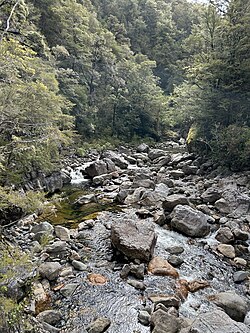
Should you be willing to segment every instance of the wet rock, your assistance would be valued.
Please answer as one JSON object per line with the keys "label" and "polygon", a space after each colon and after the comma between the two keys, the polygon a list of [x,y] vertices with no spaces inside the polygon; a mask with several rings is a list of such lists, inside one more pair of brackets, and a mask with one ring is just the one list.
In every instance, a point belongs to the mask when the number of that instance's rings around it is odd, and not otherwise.
{"label": "wet rock", "polygon": [[89,281],[90,282],[94,285],[103,285],[107,283],[108,281],[108,279],[104,276],[100,274],[91,273],[90,275],[89,273],[87,277]]}
{"label": "wet rock", "polygon": [[148,326],[150,323],[150,318],[151,318],[150,314],[146,311],[139,311],[138,318],[139,322],[143,325]]}
{"label": "wet rock", "polygon": [[38,314],[36,318],[41,322],[45,322],[51,325],[55,325],[59,323],[62,318],[62,314],[58,311],[54,310],[46,310]]}
{"label": "wet rock", "polygon": [[77,260],[73,260],[72,262],[72,266],[77,270],[82,271],[86,271],[87,269],[87,265],[83,263],[82,262]]}
{"label": "wet rock", "polygon": [[122,269],[120,273],[120,277],[123,279],[127,278],[130,272],[130,265],[126,264],[122,267]]}
{"label": "wet rock", "polygon": [[46,278],[50,281],[56,280],[58,278],[59,274],[59,273],[62,268],[61,264],[57,262],[45,262],[39,266],[38,271],[41,277],[45,277]]}
{"label": "wet rock", "polygon": [[203,213],[188,206],[177,205],[174,209],[170,216],[171,218],[171,226],[175,229],[189,236],[194,237],[201,237],[206,236],[209,232],[210,228],[208,222],[208,221],[212,219],[211,217]]}
{"label": "wet rock", "polygon": [[184,248],[181,246],[173,246],[171,247],[167,247],[166,250],[168,252],[171,254],[175,255],[180,254],[184,252]]}
{"label": "wet rock", "polygon": [[164,307],[168,308],[173,307],[178,309],[181,303],[181,301],[179,297],[172,295],[150,295],[149,298],[154,304],[155,305],[155,309],[158,304],[162,304]]}
{"label": "wet rock", "polygon": [[174,316],[170,315],[164,311],[160,309],[158,310],[152,314],[151,319],[151,323],[154,328],[152,332],[155,333],[176,333],[178,332],[180,328],[180,324],[178,320],[179,319]]}
{"label": "wet rock", "polygon": [[64,287],[60,289],[60,293],[65,297],[70,297],[75,291],[78,286],[78,284],[76,283],[70,283],[72,284],[68,284],[64,286]]}
{"label": "wet rock", "polygon": [[135,220],[126,219],[124,220],[119,220],[112,224],[111,229],[111,240],[113,245],[126,256],[132,259],[138,259],[142,261],[148,262],[153,255],[154,249],[156,242],[157,237],[154,231],[153,225],[149,222],[142,220],[137,221]]}
{"label": "wet rock", "polygon": [[146,290],[144,289],[146,288],[144,283],[136,280],[130,279],[129,280],[128,278],[127,283],[132,286],[136,289],[142,290]]}
{"label": "wet rock", "polygon": [[176,255],[170,255],[167,260],[168,260],[168,261],[172,266],[177,267],[181,265],[184,261],[183,259]]}
{"label": "wet rock", "polygon": [[90,324],[86,329],[88,333],[100,333],[105,332],[108,328],[110,326],[111,322],[108,318],[102,317],[100,317]]}
{"label": "wet rock", "polygon": [[244,281],[248,278],[249,274],[248,272],[244,271],[238,271],[234,273],[233,278],[235,283],[239,283]]}
{"label": "wet rock", "polygon": [[235,258],[235,250],[233,246],[232,245],[224,244],[219,244],[217,248],[218,251],[226,257],[231,259]]}
{"label": "wet rock", "polygon": [[149,263],[148,268],[148,272],[149,272],[154,275],[169,276],[173,277],[174,278],[178,278],[179,274],[177,271],[167,260],[160,257],[154,257]]}
{"label": "wet rock", "polygon": [[186,196],[178,194],[173,194],[167,197],[166,198],[163,203],[163,208],[168,211],[172,211],[175,206],[180,205],[188,205],[189,203],[188,198]]}
{"label": "wet rock", "polygon": [[58,238],[62,241],[69,241],[70,239],[70,233],[69,229],[66,228],[61,226],[55,226],[55,233]]}
{"label": "wet rock", "polygon": [[245,325],[241,323],[235,321],[230,318],[225,312],[218,310],[208,312],[199,314],[199,316],[197,317],[189,328],[183,329],[179,333],[208,333],[206,332],[213,333],[250,333],[250,329]]}
{"label": "wet rock", "polygon": [[244,299],[240,296],[233,292],[229,291],[227,292],[222,292],[209,297],[209,300],[213,302],[218,306],[222,308],[233,320],[238,321],[244,321],[245,316],[248,310],[248,306]]}
{"label": "wet rock", "polygon": [[130,265],[130,273],[136,277],[140,279],[143,279],[144,278],[145,266],[143,263],[139,265],[133,264]]}
{"label": "wet rock", "polygon": [[234,236],[231,230],[227,227],[221,227],[217,232],[215,238],[220,242],[226,244],[230,243],[234,241]]}

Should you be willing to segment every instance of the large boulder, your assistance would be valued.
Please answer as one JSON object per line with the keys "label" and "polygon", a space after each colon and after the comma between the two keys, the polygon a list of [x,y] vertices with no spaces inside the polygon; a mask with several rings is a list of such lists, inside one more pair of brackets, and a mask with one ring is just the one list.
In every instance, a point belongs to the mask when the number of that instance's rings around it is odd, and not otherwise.
{"label": "large boulder", "polygon": [[220,310],[211,311],[206,313],[202,313],[197,317],[189,328],[182,329],[179,333],[250,333],[250,330],[245,324],[237,322],[233,320],[224,312]]}
{"label": "large boulder", "polygon": [[211,217],[203,213],[188,206],[181,205],[177,205],[173,211],[170,215],[171,219],[171,226],[175,229],[188,236],[195,237],[201,237],[205,236],[209,233],[210,229],[208,222],[209,220],[213,221]]}
{"label": "large boulder", "polygon": [[245,300],[234,292],[229,291],[227,292],[223,292],[210,296],[209,299],[214,302],[217,306],[221,307],[233,320],[240,321],[244,321],[244,319],[246,315],[248,310],[248,306]]}
{"label": "large boulder", "polygon": [[138,259],[144,262],[148,262],[153,255],[154,249],[156,242],[157,237],[154,231],[154,225],[147,221],[127,219],[124,219],[112,224],[111,229],[111,241],[115,248],[116,248],[126,256],[132,259]]}
{"label": "large boulder", "polygon": [[102,157],[107,158],[112,161],[115,165],[122,169],[126,169],[128,167],[128,163],[123,157],[116,153],[112,151],[108,150],[109,151],[105,151],[102,155]]}
{"label": "large boulder", "polygon": [[107,165],[104,161],[98,160],[92,163],[88,166],[85,169],[85,173],[89,176],[93,178],[93,177],[108,173],[107,166]]}

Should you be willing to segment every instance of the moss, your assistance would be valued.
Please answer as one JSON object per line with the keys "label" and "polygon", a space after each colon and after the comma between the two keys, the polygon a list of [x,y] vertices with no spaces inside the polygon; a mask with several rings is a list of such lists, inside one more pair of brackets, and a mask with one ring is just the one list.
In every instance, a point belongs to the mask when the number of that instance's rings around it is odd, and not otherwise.
{"label": "moss", "polygon": [[39,218],[40,222],[46,220],[54,225],[61,225],[70,228],[76,228],[79,223],[85,220],[92,219],[96,219],[99,213],[103,211],[118,211],[122,208],[112,202],[103,200],[103,201],[85,204],[83,205],[76,205],[75,202],[79,197],[88,193],[79,189],[70,189],[66,189],[61,199],[57,200],[57,201],[52,209],[51,206],[44,210],[44,212]]}

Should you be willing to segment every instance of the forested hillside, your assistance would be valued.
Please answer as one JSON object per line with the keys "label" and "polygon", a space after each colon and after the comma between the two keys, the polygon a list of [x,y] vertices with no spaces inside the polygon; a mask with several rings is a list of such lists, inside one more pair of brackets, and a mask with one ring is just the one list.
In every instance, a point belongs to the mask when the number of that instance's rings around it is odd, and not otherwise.
{"label": "forested hillside", "polygon": [[176,131],[187,138],[191,150],[210,153],[231,168],[240,169],[248,166],[250,157],[249,103],[250,65],[249,61],[250,27],[250,0],[212,1],[206,4],[189,2],[185,0],[42,0],[1,0],[0,5],[1,36],[0,41],[0,80],[1,178],[3,184],[19,183],[24,176],[37,169],[47,172],[54,169],[66,147],[77,139],[78,143],[101,139],[113,142],[134,140],[147,137],[156,140],[164,140],[170,131]]}

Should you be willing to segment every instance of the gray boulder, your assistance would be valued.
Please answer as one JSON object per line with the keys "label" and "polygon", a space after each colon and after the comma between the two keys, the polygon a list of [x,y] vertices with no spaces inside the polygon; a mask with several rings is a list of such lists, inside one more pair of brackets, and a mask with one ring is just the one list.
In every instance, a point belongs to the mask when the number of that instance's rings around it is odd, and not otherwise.
{"label": "gray boulder", "polygon": [[180,333],[250,333],[250,330],[245,324],[237,322],[233,320],[224,312],[220,310],[216,310],[209,312],[200,314],[194,321],[190,327],[185,329],[181,329]]}
{"label": "gray boulder", "polygon": [[41,276],[41,277],[46,278],[50,281],[56,280],[59,275],[59,273],[62,267],[60,263],[56,262],[45,262],[39,266],[38,271]]}
{"label": "gray boulder", "polygon": [[128,163],[123,157],[116,153],[112,151],[108,150],[102,154],[102,158],[103,156],[105,161],[105,158],[107,158],[112,161],[115,165],[122,169],[126,169],[128,167]]}
{"label": "gray boulder", "polygon": [[111,229],[111,240],[113,245],[126,256],[132,259],[138,259],[145,262],[149,261],[153,254],[156,241],[157,237],[154,231],[154,226],[150,222],[146,221],[126,219],[124,220],[119,220],[112,224]]}
{"label": "gray boulder", "polygon": [[107,165],[104,161],[98,160],[89,165],[89,166],[85,168],[85,173],[91,177],[93,178],[93,177],[108,173],[107,166]]}
{"label": "gray boulder", "polygon": [[234,292],[229,291],[227,292],[223,292],[210,296],[210,300],[212,300],[216,305],[220,307],[234,320],[243,322],[248,310],[248,306],[245,300]]}
{"label": "gray boulder", "polygon": [[210,229],[208,221],[212,219],[211,217],[203,213],[188,206],[177,205],[173,211],[170,215],[171,219],[171,226],[175,229],[188,236],[195,237],[201,237],[205,236],[209,233]]}

